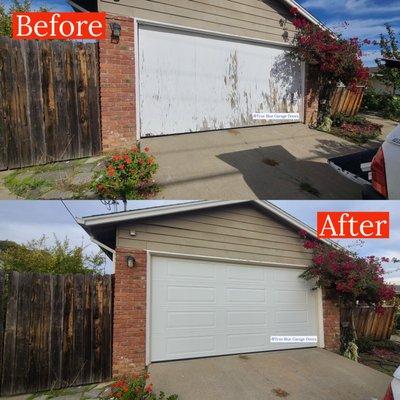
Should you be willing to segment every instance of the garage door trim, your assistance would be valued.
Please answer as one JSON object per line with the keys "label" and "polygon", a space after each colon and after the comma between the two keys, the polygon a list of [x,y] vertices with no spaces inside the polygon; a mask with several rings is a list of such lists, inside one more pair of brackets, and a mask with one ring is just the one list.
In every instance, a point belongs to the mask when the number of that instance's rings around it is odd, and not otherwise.
{"label": "garage door trim", "polygon": [[[135,104],[137,105],[135,113],[136,121],[136,138],[139,142],[143,137],[141,136],[140,115],[140,87],[139,64],[139,32],[140,26],[150,26],[168,28],[188,32],[210,35],[217,37],[234,39],[261,44],[269,45],[280,48],[284,47],[289,48],[294,47],[289,43],[263,39],[239,35],[204,29],[189,27],[177,24],[173,24],[138,18],[134,18],[134,52],[135,74]],[[300,115],[300,122],[305,122],[305,112],[306,102],[305,98],[306,78],[306,69],[305,62],[301,61],[301,72],[302,78],[301,83],[303,96],[302,107]]]}
{"label": "garage door trim", "polygon": [[[148,366],[151,362],[151,319],[152,271],[152,257],[163,257],[167,258],[197,260],[236,264],[245,265],[243,264],[258,266],[273,267],[293,269],[303,269],[307,268],[307,264],[292,264],[273,262],[267,262],[252,260],[226,258],[200,255],[155,251],[147,250],[146,275],[146,348],[145,361]],[[317,347],[324,347],[323,307],[322,303],[322,291],[319,287],[317,290],[317,322],[318,338]]]}

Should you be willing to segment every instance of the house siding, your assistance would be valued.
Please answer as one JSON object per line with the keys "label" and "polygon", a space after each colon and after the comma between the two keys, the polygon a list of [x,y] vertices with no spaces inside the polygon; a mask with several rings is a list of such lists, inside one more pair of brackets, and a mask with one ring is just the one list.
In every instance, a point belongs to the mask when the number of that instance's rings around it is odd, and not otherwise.
{"label": "house siding", "polygon": [[99,10],[112,14],[121,15],[162,23],[197,29],[201,29],[252,38],[283,43],[288,42],[293,35],[295,29],[291,22],[291,16],[287,7],[275,0],[243,0],[239,1],[229,0],[219,0],[215,1],[207,0],[137,0],[133,2],[128,0],[122,0],[117,3],[111,0],[99,0]]}
{"label": "house siding", "polygon": [[135,250],[147,250],[216,257],[287,264],[308,265],[311,259],[310,253],[303,248],[301,239],[296,231],[251,206],[240,205],[221,209],[211,209],[163,217],[158,217],[120,226],[117,232],[117,247]]}

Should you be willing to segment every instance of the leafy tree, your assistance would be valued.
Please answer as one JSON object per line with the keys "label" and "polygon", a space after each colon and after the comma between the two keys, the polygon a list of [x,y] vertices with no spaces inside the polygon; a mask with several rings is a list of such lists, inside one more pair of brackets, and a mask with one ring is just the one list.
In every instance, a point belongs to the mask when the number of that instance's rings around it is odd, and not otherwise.
{"label": "leafy tree", "polygon": [[[387,33],[386,34],[380,34],[380,38],[379,45],[382,58],[384,58],[400,60],[400,44],[397,38],[394,29],[387,22],[385,25]],[[395,94],[397,89],[400,89],[400,69],[394,68],[388,68],[382,60],[377,59],[376,62],[379,68],[379,72],[378,79],[387,85],[393,87],[393,95]]]}
{"label": "leafy tree", "polygon": [[19,246],[16,242],[7,240],[1,240],[0,243],[0,252],[2,252],[12,248],[17,248]]}
{"label": "leafy tree", "polygon": [[0,261],[0,269],[7,271],[32,272],[40,273],[61,274],[79,274],[100,273],[102,264],[104,263],[105,259],[101,252],[93,255],[85,255],[85,246],[71,246],[68,237],[61,241],[55,236],[55,242],[48,245],[48,238],[44,235],[39,239],[30,241],[25,244],[18,244],[13,242],[5,241],[1,242]]}
{"label": "leafy tree", "polygon": [[[4,2],[0,1],[0,36],[12,36],[12,12],[28,12],[32,11],[32,0],[13,0],[8,8],[4,5]],[[47,7],[40,7],[38,11],[48,11]]]}

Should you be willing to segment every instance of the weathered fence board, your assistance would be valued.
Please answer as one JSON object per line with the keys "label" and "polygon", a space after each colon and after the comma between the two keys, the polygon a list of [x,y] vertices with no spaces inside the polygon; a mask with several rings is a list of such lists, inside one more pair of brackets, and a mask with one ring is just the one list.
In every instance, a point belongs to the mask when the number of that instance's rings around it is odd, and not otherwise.
{"label": "weathered fence board", "polygon": [[[45,274],[21,273],[14,272],[9,275],[8,298],[6,312],[3,352],[4,366],[1,370],[0,393],[4,396],[23,393],[31,393],[48,389],[99,382],[111,378],[112,302],[112,289],[111,276],[71,275],[60,276]],[[1,291],[2,275],[0,275],[0,293]]]}
{"label": "weathered fence board", "polygon": [[357,114],[361,106],[362,101],[364,93],[364,87],[358,86],[354,90],[350,90],[344,87],[338,87],[335,92],[332,98],[331,103],[331,111],[332,115],[339,113],[341,113],[347,116],[353,116]]}
{"label": "weathered fence board", "polygon": [[7,37],[0,37],[0,169],[16,168],[95,155],[101,151],[98,57],[98,47],[96,43],[81,43],[69,41],[28,41],[14,40]]}
{"label": "weathered fence board", "polygon": [[[395,307],[389,307],[384,307],[384,308],[382,313],[376,313],[372,308],[366,307],[357,307],[354,313],[355,326],[358,337],[369,337],[374,340],[384,340],[389,339],[393,331],[396,311]],[[350,321],[350,311],[347,309],[341,309],[341,321]]]}

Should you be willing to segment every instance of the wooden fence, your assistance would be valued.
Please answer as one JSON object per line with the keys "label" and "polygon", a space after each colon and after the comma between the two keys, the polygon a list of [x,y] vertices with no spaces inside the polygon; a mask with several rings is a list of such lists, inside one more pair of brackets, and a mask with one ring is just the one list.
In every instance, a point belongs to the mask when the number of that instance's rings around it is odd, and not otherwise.
{"label": "wooden fence", "polygon": [[[381,313],[376,313],[372,308],[366,307],[358,307],[355,311],[355,324],[358,337],[369,337],[374,340],[384,340],[389,339],[393,332],[396,312],[396,307],[384,307],[384,311]],[[341,309],[341,321],[350,321],[350,314],[348,309]]]}
{"label": "wooden fence", "polygon": [[66,160],[99,154],[101,150],[98,63],[98,43],[80,43],[68,41],[29,41],[14,40],[7,37],[0,37],[0,170],[43,164],[48,162]]}
{"label": "wooden fence", "polygon": [[[0,343],[3,352],[2,365],[0,363],[0,392],[2,396],[24,393],[32,393],[37,391],[98,382],[111,378],[112,306],[112,276],[72,275],[56,275],[13,272],[6,277],[7,283],[5,289],[7,297],[3,339]],[[4,276],[0,277],[0,292],[3,288]]]}
{"label": "wooden fence", "polygon": [[364,87],[359,86],[352,91],[344,87],[338,87],[335,92],[332,98],[331,103],[331,111],[332,115],[339,113],[341,113],[347,116],[354,116],[359,112],[361,105],[364,93]]}

